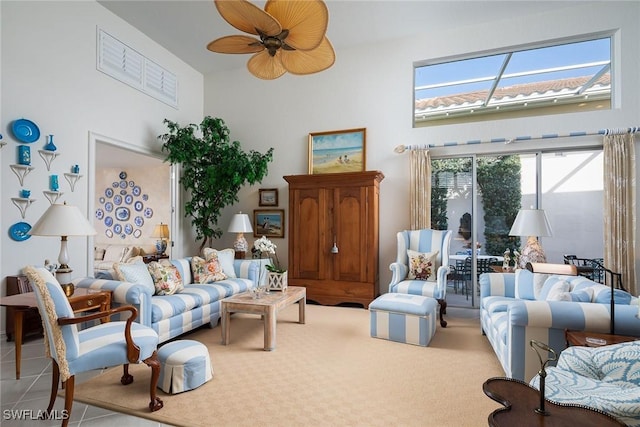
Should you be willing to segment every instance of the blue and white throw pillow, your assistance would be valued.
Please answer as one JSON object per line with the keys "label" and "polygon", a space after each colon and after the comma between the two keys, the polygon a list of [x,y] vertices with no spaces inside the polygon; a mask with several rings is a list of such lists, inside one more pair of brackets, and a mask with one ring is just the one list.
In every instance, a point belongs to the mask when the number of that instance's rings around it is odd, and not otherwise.
{"label": "blue and white throw pillow", "polygon": [[154,280],[149,272],[146,264],[142,263],[114,263],[114,269],[118,280],[133,283],[139,284],[149,289],[153,295],[156,289],[155,288]]}

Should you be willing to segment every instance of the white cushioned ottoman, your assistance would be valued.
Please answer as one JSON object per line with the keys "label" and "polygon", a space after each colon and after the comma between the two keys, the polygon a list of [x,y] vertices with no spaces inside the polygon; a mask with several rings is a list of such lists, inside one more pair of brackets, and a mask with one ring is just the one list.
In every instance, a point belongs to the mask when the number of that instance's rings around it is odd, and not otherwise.
{"label": "white cushioned ottoman", "polygon": [[399,293],[385,293],[369,304],[371,336],[398,342],[427,346],[435,333],[437,304],[435,298]]}
{"label": "white cushioned ottoman", "polygon": [[158,381],[158,387],[167,393],[174,394],[194,389],[212,379],[213,375],[213,371],[207,347],[203,344],[199,342],[191,340],[178,340],[163,345],[158,351],[158,359],[161,364],[161,369]]}

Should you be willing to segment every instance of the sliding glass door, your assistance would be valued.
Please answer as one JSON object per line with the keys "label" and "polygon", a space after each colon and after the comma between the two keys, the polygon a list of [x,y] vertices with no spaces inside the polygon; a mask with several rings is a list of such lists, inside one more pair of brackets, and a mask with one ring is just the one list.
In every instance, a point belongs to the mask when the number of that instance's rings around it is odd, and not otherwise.
{"label": "sliding glass door", "polygon": [[547,256],[547,262],[564,263],[563,255],[570,254],[583,258],[601,258],[603,251],[603,202],[602,151],[597,149],[562,152],[515,153],[454,158],[436,158],[432,160],[432,228],[453,230],[453,238],[451,243],[447,297],[448,305],[460,307],[478,307],[479,288],[478,283],[479,274],[501,268],[505,251],[520,250],[527,237],[510,236],[511,227],[519,209],[544,208],[552,228],[552,236],[539,238]]}

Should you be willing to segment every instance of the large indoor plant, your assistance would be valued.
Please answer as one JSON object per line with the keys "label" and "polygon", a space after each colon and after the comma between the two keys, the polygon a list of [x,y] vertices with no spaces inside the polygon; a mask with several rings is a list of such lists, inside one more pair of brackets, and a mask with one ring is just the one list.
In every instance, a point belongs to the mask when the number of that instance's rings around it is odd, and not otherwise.
{"label": "large indoor plant", "polygon": [[238,193],[243,185],[261,182],[268,172],[267,165],[272,159],[273,147],[264,154],[251,150],[247,153],[243,151],[238,141],[231,141],[229,137],[230,132],[223,119],[206,116],[200,125],[192,124],[182,127],[178,123],[165,119],[169,132],[158,137],[163,141],[162,151],[168,153],[166,160],[173,164],[181,164],[182,170],[180,182],[188,195],[184,207],[186,216],[192,216],[192,225],[196,228],[196,240],[202,240],[200,250],[211,243],[211,239],[220,237],[223,231],[217,224],[224,207],[238,201]]}

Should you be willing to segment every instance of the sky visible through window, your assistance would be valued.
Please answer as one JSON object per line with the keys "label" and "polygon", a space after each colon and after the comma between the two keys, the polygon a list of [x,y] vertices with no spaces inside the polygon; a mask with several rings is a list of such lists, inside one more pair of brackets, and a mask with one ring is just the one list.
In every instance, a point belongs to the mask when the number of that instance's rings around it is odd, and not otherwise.
{"label": "sky visible through window", "polygon": [[[593,76],[603,68],[610,60],[611,40],[607,37],[601,39],[578,42],[514,52],[504,72],[498,87],[563,79],[573,77]],[[482,90],[489,90],[508,54],[507,53],[419,67],[415,69],[416,100],[424,99]],[[591,66],[564,70],[523,75],[517,74],[590,63],[595,63]],[[423,87],[449,83],[460,82],[452,86],[419,89]],[[487,77],[486,81],[463,82]]]}

